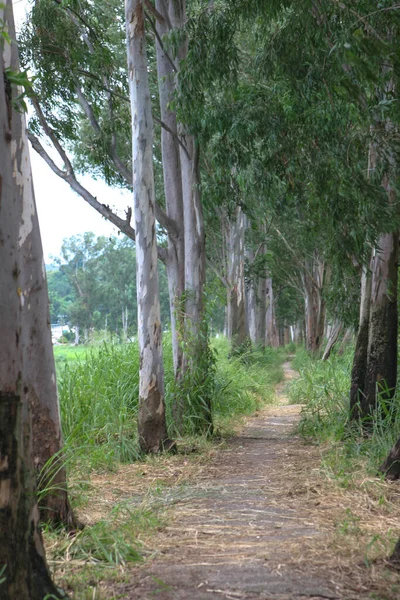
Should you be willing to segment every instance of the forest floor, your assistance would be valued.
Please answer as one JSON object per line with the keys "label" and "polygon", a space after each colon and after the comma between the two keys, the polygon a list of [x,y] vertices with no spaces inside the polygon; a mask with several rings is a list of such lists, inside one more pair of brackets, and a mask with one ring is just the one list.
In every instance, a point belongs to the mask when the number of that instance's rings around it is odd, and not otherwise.
{"label": "forest floor", "polygon": [[[289,404],[285,392],[286,383],[296,375],[288,363],[284,363],[285,381],[277,386],[277,402],[247,419],[241,431],[202,460],[189,464],[180,456],[166,458],[165,462],[135,466],[130,477],[131,489],[126,487],[127,472],[100,478],[97,484],[102,490],[102,503],[113,503],[117,497],[133,495],[140,500],[141,484],[157,481],[159,495],[166,509],[166,523],[143,540],[150,554],[146,561],[126,569],[118,581],[103,582],[100,589],[105,598],[125,598],[129,600],[215,600],[219,599],[240,600],[360,599],[393,600],[400,598],[400,575],[387,564],[379,551],[374,557],[373,542],[391,526],[390,519],[370,504],[371,500],[361,491],[343,491],[321,473],[321,453],[317,446],[311,445],[295,434],[301,406]],[[366,545],[373,550],[366,556]]]}

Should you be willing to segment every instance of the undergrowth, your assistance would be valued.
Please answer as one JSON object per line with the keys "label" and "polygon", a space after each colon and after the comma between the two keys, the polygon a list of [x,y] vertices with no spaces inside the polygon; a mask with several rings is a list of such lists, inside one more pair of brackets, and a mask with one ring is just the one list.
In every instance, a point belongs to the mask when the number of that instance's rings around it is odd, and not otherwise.
{"label": "undergrowth", "polygon": [[325,445],[326,452],[323,453],[323,464],[332,475],[340,479],[344,485],[349,484],[361,471],[373,476],[377,474],[379,467],[400,435],[400,394],[394,398],[390,408],[387,407],[387,403],[381,402],[373,417],[373,422],[368,435],[363,432],[360,423],[350,421],[349,395],[354,348],[348,347],[342,356],[333,354],[329,360],[325,361],[312,359],[305,351],[298,352],[292,365],[299,371],[300,375],[290,386],[289,395],[292,402],[304,404],[298,431],[305,437]]}
{"label": "undergrowth", "polygon": [[[131,462],[140,458],[137,436],[137,410],[139,378],[139,356],[137,343],[122,345],[105,344],[88,349],[83,356],[71,356],[71,360],[57,360],[61,416],[65,445],[64,451],[67,462],[85,471],[102,468],[111,469],[120,463]],[[180,392],[187,400],[187,409],[184,415],[182,434],[192,436],[198,429],[196,421],[201,411],[196,411],[195,402],[200,403],[207,383],[207,393],[212,390],[211,405],[215,431],[219,434],[227,428],[229,421],[243,415],[252,413],[263,403],[270,401],[273,396],[273,385],[283,377],[281,366],[284,356],[282,351],[270,349],[249,351],[229,359],[229,344],[227,340],[221,338],[213,340],[211,348],[213,359],[212,381],[199,378],[188,380]],[[173,412],[171,405],[174,389],[171,339],[167,334],[164,338],[164,354],[166,401],[166,412],[171,429]]]}

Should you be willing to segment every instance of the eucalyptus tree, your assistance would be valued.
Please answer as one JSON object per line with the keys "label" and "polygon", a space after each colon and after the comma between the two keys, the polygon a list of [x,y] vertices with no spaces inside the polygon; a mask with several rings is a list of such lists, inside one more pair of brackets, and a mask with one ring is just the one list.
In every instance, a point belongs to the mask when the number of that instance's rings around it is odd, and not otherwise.
{"label": "eucalyptus tree", "polygon": [[[32,443],[32,420],[30,410],[30,402],[36,391],[34,386],[37,380],[32,380],[32,355],[27,350],[27,344],[41,343],[40,334],[37,338],[35,331],[46,326],[46,322],[38,311],[35,293],[26,277],[27,271],[27,239],[32,243],[30,258],[32,263],[31,274],[36,275],[35,265],[39,260],[41,268],[40,240],[37,224],[24,115],[15,108],[18,94],[11,83],[19,75],[11,0],[0,6],[0,117],[2,134],[0,140],[0,219],[2,234],[0,269],[1,336],[0,347],[0,560],[1,567],[0,594],[4,600],[41,600],[48,595],[59,599],[61,595],[51,580],[45,559],[45,553],[38,521],[39,516],[35,494],[35,474]],[[31,309],[37,318],[26,318]],[[28,343],[27,336],[33,336]],[[48,371],[46,377],[52,379]]]}
{"label": "eucalyptus tree", "polygon": [[172,446],[167,434],[165,415],[164,386],[164,371],[162,355],[162,335],[158,280],[156,227],[155,216],[155,191],[153,161],[153,126],[151,100],[148,78],[145,30],[144,21],[144,8],[142,0],[126,0],[125,7],[128,71],[132,119],[132,152],[134,211],[136,238],[137,288],[138,310],[138,334],[140,358],[138,424],[140,445],[145,452],[156,452]]}
{"label": "eucalyptus tree", "polygon": [[[35,84],[36,97],[32,100],[36,115],[32,123],[30,138],[33,146],[56,173],[101,214],[134,240],[135,232],[130,223],[131,213],[127,210],[125,219],[116,214],[106,203],[102,203],[80,184],[75,172],[80,169],[89,169],[103,176],[109,183],[132,187],[132,174],[129,165],[130,132],[126,126],[129,103],[127,75],[121,57],[121,5],[117,1],[96,3],[95,11],[89,2],[59,2],[55,0],[42,0],[35,4],[30,21],[22,37],[25,62],[34,68],[37,78]],[[163,183],[160,176],[161,168],[156,169],[157,197],[156,218],[168,241],[168,248],[158,247],[158,256],[166,265],[168,276],[175,376],[180,379],[181,369],[195,364],[195,357],[204,353],[194,349],[193,340],[204,340],[203,293],[205,276],[204,249],[204,232],[200,197],[199,146],[183,121],[178,122],[172,100],[178,89],[180,64],[188,50],[188,38],[184,32],[186,17],[186,2],[146,2],[145,9],[152,95],[160,100],[160,118],[154,117],[162,129],[157,134],[154,150],[160,168],[158,136],[161,135]],[[41,132],[53,146],[64,167],[60,168],[52,158],[39,137]],[[158,73],[158,95],[154,73],[154,45],[151,35],[155,35]],[[71,160],[66,151],[67,143],[72,143],[75,159]],[[183,361],[184,348],[191,356],[190,360]],[[168,36],[180,41],[169,46]],[[54,86],[55,72],[58,85]]]}
{"label": "eucalyptus tree", "polygon": [[[21,340],[24,362],[24,377],[29,401],[32,411],[33,443],[33,457],[42,490],[40,505],[42,519],[55,524],[62,524],[70,528],[76,528],[76,522],[68,499],[65,464],[62,449],[63,443],[50,325],[49,304],[42,246],[30,172],[29,154],[24,115],[17,113],[13,120],[12,133],[14,139],[20,139],[20,150],[21,154],[18,158],[21,164],[28,163],[27,172],[20,167],[25,206],[22,218],[31,224],[21,235],[20,245],[21,259],[21,280],[24,300],[22,314],[22,329]],[[11,55],[11,69],[16,74],[15,83],[27,82],[26,76],[18,75],[19,70],[18,51],[13,43]],[[14,100],[18,110],[23,111],[24,105],[18,106],[18,100]],[[13,24],[8,28],[15,39]],[[15,86],[13,94],[18,96]]]}

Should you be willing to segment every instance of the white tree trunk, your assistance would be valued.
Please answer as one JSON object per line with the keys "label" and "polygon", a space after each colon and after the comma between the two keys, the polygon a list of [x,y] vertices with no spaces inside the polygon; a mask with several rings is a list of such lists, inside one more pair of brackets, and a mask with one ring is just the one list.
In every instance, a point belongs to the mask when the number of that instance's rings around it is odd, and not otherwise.
{"label": "white tree trunk", "polygon": [[[171,58],[164,46],[166,42],[165,37],[163,44],[156,39],[157,64],[160,106],[161,119],[168,128],[168,132],[163,126],[161,130],[161,142],[166,213],[174,222],[174,229],[167,231],[168,243],[168,250],[166,264],[170,304],[172,344],[175,376],[178,380],[181,373],[183,357],[182,352],[182,346],[179,342],[179,335],[182,335],[184,327],[183,309],[181,305],[182,296],[185,288],[185,253],[183,203],[181,169],[179,146],[177,139],[178,133],[176,114],[169,107],[175,93],[175,74],[171,62]],[[171,30],[168,26],[169,18],[167,3],[163,0],[156,0],[156,10],[165,18],[163,22],[157,21],[157,32],[161,39]]]}
{"label": "white tree trunk", "polygon": [[[25,224],[20,233],[21,271],[21,287],[24,300],[22,314],[22,329],[21,340],[24,363],[24,373],[32,414],[34,464],[37,472],[41,473],[40,488],[49,490],[40,500],[41,518],[54,524],[75,528],[76,524],[67,496],[66,472],[62,452],[63,441],[61,427],[59,403],[56,381],[56,374],[52,342],[46,274],[32,179],[29,151],[25,120],[25,114],[15,111],[12,121],[11,134],[14,140],[21,140],[14,161],[14,171],[23,200],[24,212],[22,216]],[[14,71],[18,71],[19,65],[17,47],[13,44],[11,54],[11,63]],[[10,26],[11,38],[15,35]]]}
{"label": "white tree trunk", "polygon": [[279,339],[276,322],[275,313],[275,302],[273,290],[273,283],[271,278],[268,278],[266,287],[267,293],[267,301],[265,329],[265,342],[266,346],[277,347],[279,346]]}
{"label": "white tree trunk", "polygon": [[241,208],[237,207],[233,219],[227,218],[226,237],[227,273],[226,279],[228,283],[227,294],[228,320],[228,337],[231,341],[233,347],[240,347],[245,341],[248,334],[248,330],[246,317],[245,296],[244,264],[245,252],[244,247],[245,225],[245,217]]}
{"label": "white tree trunk", "polygon": [[326,264],[318,259],[316,252],[313,260],[309,261],[302,274],[302,282],[304,291],[306,334],[306,349],[316,354],[320,349],[324,339],[325,321],[325,313],[326,309],[323,297],[323,289],[326,282],[327,268]]}
{"label": "white tree trunk", "polygon": [[147,67],[146,44],[144,21],[144,9],[142,0],[125,0],[126,18],[128,71],[132,117],[133,175],[134,210],[136,238],[138,316],[138,333],[140,356],[140,371],[138,424],[140,444],[144,452],[157,452],[162,450],[168,442],[165,417],[164,390],[164,375],[162,351],[162,330],[161,326],[156,242],[155,201],[153,162],[153,124]]}

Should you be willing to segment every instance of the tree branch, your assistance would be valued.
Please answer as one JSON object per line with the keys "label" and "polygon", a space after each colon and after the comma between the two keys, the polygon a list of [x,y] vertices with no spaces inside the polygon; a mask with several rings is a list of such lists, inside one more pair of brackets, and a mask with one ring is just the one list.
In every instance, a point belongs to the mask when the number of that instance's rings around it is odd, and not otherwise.
{"label": "tree branch", "polygon": [[45,133],[49,138],[64,164],[67,172],[67,174],[74,174],[73,168],[71,163],[66,153],[62,147],[53,129],[49,125],[43,113],[37,98],[32,96],[30,99],[37,115],[40,123]]}
{"label": "tree branch", "polygon": [[226,278],[222,275],[220,273],[217,268],[216,268],[208,257],[206,259],[206,263],[207,265],[213,272],[225,288],[229,288],[228,282]]}
{"label": "tree branch", "polygon": [[[48,154],[37,137],[28,131],[28,137],[34,149],[45,161],[55,174],[68,183],[72,189],[100,214],[114,225],[129,238],[135,241],[135,231],[130,225],[129,210],[126,219],[121,218],[111,210],[109,206],[101,203],[83,186],[77,180],[72,170],[63,170],[58,167]],[[158,258],[165,263],[168,257],[167,249],[158,247]]]}
{"label": "tree branch", "polygon": [[145,13],[150,24],[152,30],[162,50],[171,66],[172,69],[175,74],[179,71],[178,70],[169,54],[165,49],[165,47],[161,38],[161,37],[158,32],[156,26],[154,22],[147,13]]}
{"label": "tree branch", "polygon": [[159,23],[163,24],[167,23],[164,17],[154,6],[150,1],[151,0],[144,0],[144,4],[146,9],[152,14]]}

